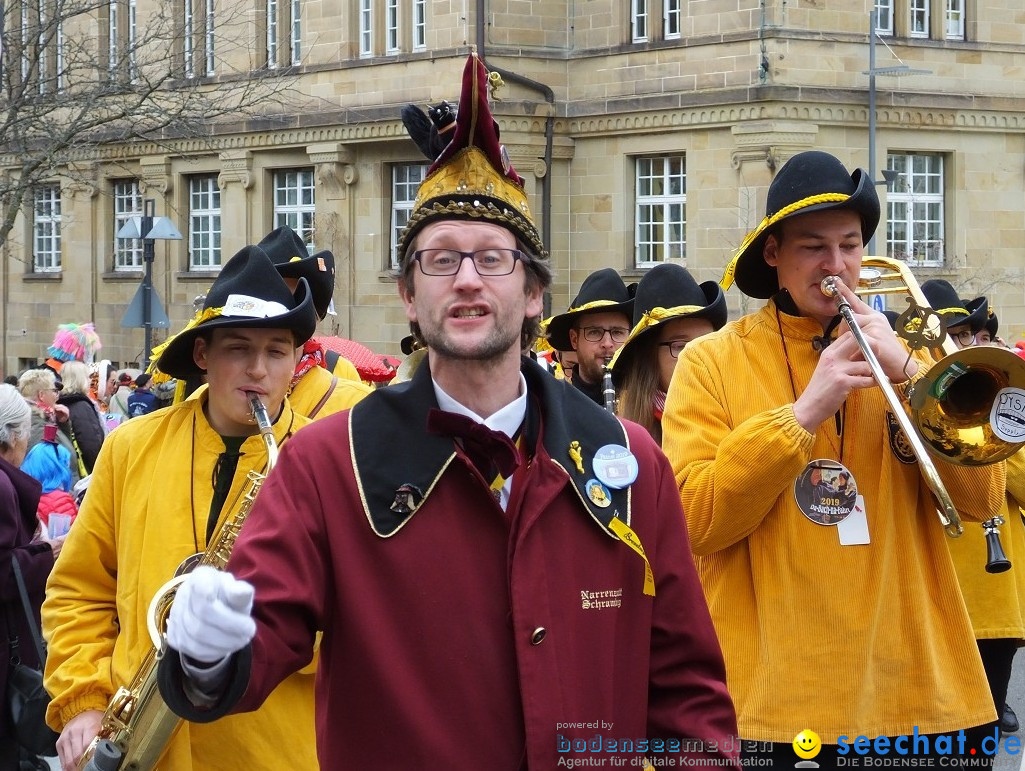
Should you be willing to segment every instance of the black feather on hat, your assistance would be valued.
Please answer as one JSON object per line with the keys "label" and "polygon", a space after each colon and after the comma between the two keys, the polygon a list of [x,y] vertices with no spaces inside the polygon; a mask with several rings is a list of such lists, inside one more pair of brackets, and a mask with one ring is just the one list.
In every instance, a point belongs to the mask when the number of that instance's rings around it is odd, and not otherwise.
{"label": "black feather on hat", "polygon": [[572,302],[567,312],[553,317],[549,320],[547,327],[548,341],[555,350],[573,350],[568,334],[578,317],[589,312],[620,312],[626,315],[629,320],[633,315],[635,284],[628,287],[618,273],[612,268],[605,268],[594,272],[587,276],[582,283],[578,294]]}
{"label": "black feather on hat", "polygon": [[639,347],[637,341],[648,336],[663,323],[680,318],[704,318],[710,322],[714,330],[722,329],[727,319],[727,308],[724,292],[716,281],[708,281],[698,284],[687,269],[678,264],[667,263],[653,266],[639,282],[634,300],[633,319],[633,328],[627,340],[614,356],[608,367],[612,370],[613,380],[617,386],[634,363],[635,354]]}
{"label": "black feather on hat", "polygon": [[858,168],[851,175],[837,158],[822,151],[807,151],[794,156],[784,164],[769,186],[766,207],[766,216],[758,226],[746,236],[720,282],[723,289],[728,289],[735,281],[739,289],[750,297],[768,299],[779,291],[776,268],[765,263],[763,253],[765,242],[773,227],[784,220],[800,214],[831,209],[852,209],[861,216],[863,244],[871,239],[880,218],[880,206],[873,182],[864,170]]}
{"label": "black feather on hat", "polygon": [[315,333],[317,318],[308,283],[301,277],[293,294],[263,250],[256,246],[247,246],[231,258],[224,266],[206,295],[204,306],[181,332],[153,350],[155,365],[160,372],[175,378],[182,379],[201,374],[202,370],[193,361],[194,340],[204,331],[221,328],[287,329],[292,332],[297,346],[306,342]]}
{"label": "black feather on hat", "polygon": [[270,232],[257,244],[267,255],[283,278],[305,278],[309,284],[318,317],[323,320],[328,312],[333,294],[335,273],[335,260],[332,252],[327,250],[310,255],[307,246],[296,232],[288,226],[281,226]]}

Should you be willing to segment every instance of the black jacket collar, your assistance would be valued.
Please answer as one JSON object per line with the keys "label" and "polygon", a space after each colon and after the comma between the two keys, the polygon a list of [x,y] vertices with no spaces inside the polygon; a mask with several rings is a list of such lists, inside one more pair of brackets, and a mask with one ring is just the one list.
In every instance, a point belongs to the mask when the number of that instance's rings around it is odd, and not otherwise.
{"label": "black jacket collar", "polygon": [[[354,406],[349,415],[354,471],[366,514],[375,532],[384,538],[393,535],[413,516],[434,489],[444,471],[457,455],[452,438],[426,433],[427,411],[437,404],[426,359],[409,382],[376,390]],[[614,516],[630,524],[630,489],[610,490],[612,501],[608,507],[599,507],[588,496],[587,483],[595,479],[592,463],[596,450],[609,443],[629,447],[623,424],[578,391],[557,380],[527,358],[520,363],[528,391],[540,406],[541,435],[539,442],[553,462],[560,466],[572,483],[582,508],[610,535],[609,524]],[[578,442],[583,473],[579,472],[569,452],[572,442]]]}

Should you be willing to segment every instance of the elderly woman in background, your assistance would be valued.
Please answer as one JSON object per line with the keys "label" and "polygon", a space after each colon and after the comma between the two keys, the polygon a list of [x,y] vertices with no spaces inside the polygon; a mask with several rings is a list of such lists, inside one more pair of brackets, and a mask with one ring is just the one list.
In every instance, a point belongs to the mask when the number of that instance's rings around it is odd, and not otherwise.
{"label": "elderly woman in background", "polygon": [[97,405],[89,396],[90,374],[88,364],[76,361],[67,361],[63,366],[61,372],[63,387],[57,403],[68,408],[69,420],[61,426],[61,430],[67,434],[79,455],[85,475],[91,473],[106,433]]}
{"label": "elderly woman in background", "polygon": [[[48,540],[36,514],[40,491],[40,483],[18,469],[27,451],[31,420],[30,407],[19,391],[9,384],[0,384],[0,607],[0,693],[5,693],[10,657],[10,638],[19,639],[18,657],[31,666],[38,666],[32,637],[26,623],[11,561],[17,559],[24,577],[32,611],[38,624],[45,583],[64,539]],[[18,747],[11,738],[11,717],[7,712],[7,699],[0,699],[0,771],[15,771],[19,768]]]}
{"label": "elderly woman in background", "polygon": [[29,441],[29,451],[43,440],[54,441],[70,453],[70,469],[73,485],[85,474],[80,471],[78,457],[71,439],[63,432],[56,430],[59,424],[69,420],[69,412],[67,407],[58,403],[58,398],[63,386],[50,368],[27,369],[18,379],[18,390],[31,407],[31,427]]}

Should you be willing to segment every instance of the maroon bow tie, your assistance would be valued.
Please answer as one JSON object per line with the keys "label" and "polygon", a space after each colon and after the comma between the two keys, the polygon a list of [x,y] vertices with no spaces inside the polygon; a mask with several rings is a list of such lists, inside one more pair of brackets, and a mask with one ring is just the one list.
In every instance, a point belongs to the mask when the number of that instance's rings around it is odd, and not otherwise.
{"label": "maroon bow tie", "polygon": [[506,434],[496,431],[464,415],[433,408],[427,414],[427,429],[429,433],[442,436],[448,436],[461,441],[465,452],[484,477],[489,482],[498,474],[507,479],[518,467],[521,460],[520,453],[515,444]]}

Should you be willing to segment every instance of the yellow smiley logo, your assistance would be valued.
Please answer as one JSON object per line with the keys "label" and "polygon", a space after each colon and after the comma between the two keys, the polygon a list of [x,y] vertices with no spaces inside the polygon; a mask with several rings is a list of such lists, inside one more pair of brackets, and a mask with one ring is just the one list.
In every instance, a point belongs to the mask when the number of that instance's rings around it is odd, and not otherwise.
{"label": "yellow smiley logo", "polygon": [[813,731],[809,729],[804,729],[793,739],[793,748],[798,757],[805,759],[811,759],[818,755],[821,749],[821,741],[819,736]]}

